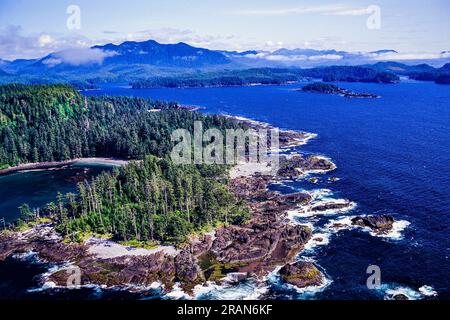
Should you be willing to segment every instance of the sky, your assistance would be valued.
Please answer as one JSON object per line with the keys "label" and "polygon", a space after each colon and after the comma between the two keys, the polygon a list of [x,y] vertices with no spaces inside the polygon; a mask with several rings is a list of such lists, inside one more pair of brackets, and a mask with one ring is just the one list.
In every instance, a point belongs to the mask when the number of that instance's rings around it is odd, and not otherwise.
{"label": "sky", "polygon": [[145,0],[69,0],[0,0],[0,59],[35,58],[54,52],[76,47],[85,47],[112,42],[119,43],[128,40],[138,41],[153,39],[163,43],[185,42],[196,46],[214,49],[243,51],[253,49],[274,51],[282,47],[289,48],[335,49],[354,52],[387,49],[396,50],[409,57],[432,57],[444,51],[450,50],[450,0],[362,0],[358,1],[320,0],[311,1],[289,0]]}

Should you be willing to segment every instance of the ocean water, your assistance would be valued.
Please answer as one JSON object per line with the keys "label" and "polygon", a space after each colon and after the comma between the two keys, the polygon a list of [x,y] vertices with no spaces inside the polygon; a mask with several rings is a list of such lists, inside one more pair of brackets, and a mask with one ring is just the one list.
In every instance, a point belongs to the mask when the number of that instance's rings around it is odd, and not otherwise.
{"label": "ocean water", "polygon": [[[349,99],[338,96],[293,92],[300,85],[185,89],[157,89],[133,90],[123,86],[108,85],[99,90],[85,93],[89,95],[119,95],[147,97],[158,100],[168,100],[205,107],[207,113],[220,113],[238,115],[269,123],[284,129],[302,130],[318,134],[317,138],[295,152],[320,154],[332,159],[338,168],[333,172],[318,176],[318,184],[311,184],[307,179],[288,182],[271,187],[284,193],[302,190],[311,192],[317,202],[335,199],[348,199],[356,203],[356,208],[346,212],[330,212],[319,216],[291,213],[294,222],[310,225],[321,242],[311,242],[298,259],[314,261],[326,276],[327,282],[321,287],[301,291],[282,284],[274,271],[269,277],[269,286],[258,289],[265,298],[284,299],[383,299],[389,293],[400,292],[416,299],[450,299],[450,185],[450,91],[448,86],[417,82],[404,82],[393,85],[351,83],[338,83],[344,88],[381,95],[381,99]],[[394,232],[384,237],[378,236],[364,230],[345,227],[352,215],[391,214],[399,221]],[[199,299],[246,298],[246,293],[255,291],[250,282],[231,288],[199,288]],[[379,266],[381,273],[381,289],[368,289],[366,283],[368,276],[366,270],[371,265]],[[335,220],[345,225],[339,231],[328,228]],[[102,298],[106,294],[91,290],[87,298]],[[123,293],[120,298],[137,298]],[[335,183],[328,180],[332,177],[340,178]],[[64,293],[66,298],[77,293]]]}
{"label": "ocean water", "polygon": [[30,170],[14,173],[8,175],[0,176],[0,218],[5,218],[6,223],[11,222],[20,217],[19,207],[23,204],[27,204],[32,208],[40,208],[51,202],[56,200],[58,192],[65,194],[71,192],[76,192],[78,183],[86,180],[88,181],[103,171],[113,169],[109,166],[103,165],[80,165],[76,164],[62,168],[58,168],[50,170]]}

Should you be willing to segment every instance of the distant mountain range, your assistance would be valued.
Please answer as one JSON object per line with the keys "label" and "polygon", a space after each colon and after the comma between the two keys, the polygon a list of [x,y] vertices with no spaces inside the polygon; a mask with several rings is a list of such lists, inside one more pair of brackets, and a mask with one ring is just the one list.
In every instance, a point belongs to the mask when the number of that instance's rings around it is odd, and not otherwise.
{"label": "distant mountain range", "polygon": [[125,42],[119,45],[109,44],[102,46],[96,46],[91,49],[100,49],[101,51],[114,53],[104,61],[107,64],[149,64],[157,66],[170,67],[189,67],[196,68],[214,65],[220,65],[230,63],[229,59],[221,53],[201,48],[197,48],[184,43],[172,44],[161,44],[153,40],[149,40],[144,42]]}
{"label": "distant mountain range", "polygon": [[184,43],[172,44],[161,44],[152,40],[141,42],[125,42],[119,45],[111,44],[83,49],[71,49],[53,53],[39,59],[30,60],[0,61],[0,76],[10,75],[25,78],[43,77],[45,79],[58,78],[98,78],[107,79],[119,76],[140,78],[148,77],[150,73],[165,74],[165,69],[202,69],[231,64],[230,60],[222,53],[206,49],[194,47]]}
{"label": "distant mountain range", "polygon": [[[109,44],[82,49],[70,49],[53,53],[38,59],[21,59],[13,61],[0,60],[0,82],[9,82],[13,81],[30,82],[83,81],[88,79],[95,82],[120,81],[136,81],[156,77],[166,77],[180,74],[187,75],[202,72],[216,72],[243,69],[267,67],[276,68],[301,68],[321,67],[339,65],[361,65],[372,68],[380,72],[390,72],[401,75],[408,75],[413,73],[435,72],[439,69],[427,64],[421,63],[413,65],[414,59],[408,64],[396,62],[378,62],[384,58],[395,58],[398,52],[387,49],[364,53],[352,53],[343,51],[331,50],[299,49],[279,49],[273,52],[252,50],[243,52],[231,51],[217,51],[191,46],[185,43],[169,44],[161,44],[153,40],[140,42],[128,41],[118,45]],[[447,50],[440,54],[442,58],[426,62],[443,64],[450,61],[450,54]]]}

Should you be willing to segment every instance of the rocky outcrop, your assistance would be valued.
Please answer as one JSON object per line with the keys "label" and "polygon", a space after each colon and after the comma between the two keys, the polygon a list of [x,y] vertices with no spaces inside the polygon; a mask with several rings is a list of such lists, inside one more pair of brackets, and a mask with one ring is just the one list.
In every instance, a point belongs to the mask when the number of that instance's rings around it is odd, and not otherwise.
{"label": "rocky outcrop", "polygon": [[280,263],[284,263],[293,259],[311,237],[311,230],[306,227],[298,225],[281,225],[278,223],[256,223],[246,228],[240,228],[238,227],[222,229],[210,250],[210,252],[214,255],[216,262],[225,265],[235,265],[237,272],[244,272],[258,276],[262,276],[268,271]]}
{"label": "rocky outcrop", "polygon": [[409,299],[406,295],[402,294],[397,294],[391,297],[395,300],[403,301],[405,300],[409,300]]}
{"label": "rocky outcrop", "polygon": [[263,196],[266,196],[267,192],[267,185],[270,178],[266,176],[258,175],[259,176],[243,177],[238,178],[230,181],[229,186],[232,192],[238,197],[242,199],[246,199],[255,198]]}
{"label": "rocky outcrop", "polygon": [[311,178],[310,177],[309,182],[311,182],[313,184],[317,184],[319,181],[319,179],[315,177]]}
{"label": "rocky outcrop", "polygon": [[[120,257],[112,259],[100,259],[90,256],[86,256],[81,259],[74,261],[72,264],[80,269],[81,279],[81,285],[90,284],[103,285],[107,287],[120,286],[126,286],[147,287],[156,282],[160,282],[171,288],[175,279],[178,279],[176,264],[173,257],[164,254],[161,252],[147,256],[134,256]],[[60,286],[65,286],[70,275],[65,268],[51,275],[48,280],[53,282]],[[180,278],[185,274],[180,274]]]}
{"label": "rocky outcrop", "polygon": [[311,286],[317,286],[322,284],[324,280],[324,276],[317,268],[314,264],[309,262],[304,261],[300,261],[292,264],[288,264],[281,268],[279,272],[281,279],[285,282],[295,286],[299,288],[303,288]]}
{"label": "rocky outcrop", "polygon": [[248,203],[252,213],[252,219],[246,224],[242,226],[232,226],[216,230],[215,239],[207,252],[203,254],[201,260],[206,261],[204,269],[208,279],[220,277],[229,272],[244,273],[258,277],[263,276],[280,264],[291,262],[304,247],[311,237],[312,233],[311,229],[305,226],[287,224],[285,220],[286,211],[294,209],[311,201],[311,195],[301,192],[283,195],[278,193],[267,191],[268,178],[261,176],[237,178],[230,182],[230,187],[237,195]]}
{"label": "rocky outcrop", "polygon": [[336,169],[335,164],[328,160],[322,157],[315,156],[311,156],[307,157],[301,155],[297,155],[290,157],[280,157],[280,168],[277,174],[282,177],[288,177],[293,178],[301,176],[309,172],[327,172]]}
{"label": "rocky outcrop", "polygon": [[[279,130],[279,147],[283,149],[290,148],[305,144],[308,140],[316,136],[316,135],[305,132],[303,132],[292,130]],[[264,129],[266,130],[275,129],[274,127],[266,123],[261,122],[248,119],[244,119],[231,116],[224,116],[237,120],[241,124],[245,125],[249,128],[256,130]]]}
{"label": "rocky outcrop", "polygon": [[379,216],[367,216],[363,217],[359,216],[352,219],[352,225],[354,225],[362,227],[367,227],[378,233],[385,233],[391,230],[395,221],[393,217],[388,215],[381,215]]}
{"label": "rocky outcrop", "polygon": [[[126,256],[108,259],[102,259],[89,253],[89,244],[66,244],[54,232],[51,225],[38,226],[26,233],[13,233],[9,236],[0,236],[0,259],[16,253],[37,252],[42,261],[63,264],[68,262],[81,270],[81,285],[92,284],[110,287],[118,286],[127,287],[147,287],[156,282],[164,284],[166,290],[170,290],[174,283],[180,282],[183,289],[189,291],[196,285],[207,281],[221,281],[230,273],[239,275],[240,280],[245,275],[259,278],[264,276],[278,265],[291,262],[311,238],[312,233],[309,227],[285,223],[286,211],[311,202],[311,195],[301,192],[284,195],[278,193],[267,191],[267,185],[271,178],[257,176],[235,179],[230,182],[230,188],[238,197],[247,202],[252,213],[250,221],[240,226],[233,225],[218,229],[213,233],[200,236],[182,247],[180,253],[175,256],[160,252],[146,256]],[[66,286],[71,273],[65,269],[61,269],[43,280],[52,282],[59,286]]]}
{"label": "rocky outcrop", "polygon": [[346,202],[328,202],[319,204],[311,207],[311,211],[318,212],[330,210],[340,210],[349,208],[352,206],[352,202],[348,201],[344,201]]}
{"label": "rocky outcrop", "polygon": [[193,287],[198,283],[203,282],[204,277],[198,264],[197,258],[188,250],[184,250],[179,254],[175,257],[175,268],[177,281],[187,284]]}
{"label": "rocky outcrop", "polygon": [[65,244],[57,237],[47,232],[52,229],[50,225],[40,225],[25,233],[12,233],[0,235],[0,261],[1,261],[14,254],[32,252],[38,252],[40,260],[58,263],[62,263],[68,261],[75,260],[79,257],[88,255],[86,246],[75,244]]}
{"label": "rocky outcrop", "polygon": [[[251,219],[241,226],[232,225],[221,228],[212,233],[198,237],[181,246],[180,251],[174,256],[162,251],[144,256],[127,255],[108,259],[98,257],[89,252],[89,244],[67,244],[55,232],[51,225],[37,226],[25,233],[13,233],[0,235],[0,260],[17,253],[36,252],[41,260],[62,265],[68,264],[80,268],[82,285],[92,284],[110,287],[116,286],[145,288],[156,282],[164,284],[165,290],[170,290],[174,283],[180,282],[183,289],[190,291],[195,285],[209,281],[222,281],[229,274],[237,276],[233,281],[241,281],[248,276],[262,278],[279,265],[285,265],[292,262],[312,236],[310,227],[288,223],[286,212],[310,203],[312,199],[309,194],[301,192],[284,195],[267,190],[268,183],[274,178],[257,174],[249,177],[239,177],[230,181],[229,188],[236,196],[247,203],[251,213]],[[334,164],[324,158],[295,156],[282,161],[282,176],[298,175],[300,171],[317,170],[327,171],[334,168]],[[47,277],[44,281],[51,281],[59,286],[66,286],[70,274],[64,268]],[[289,132],[285,136],[286,144],[302,137],[300,133]],[[310,279],[311,283],[318,279]]]}

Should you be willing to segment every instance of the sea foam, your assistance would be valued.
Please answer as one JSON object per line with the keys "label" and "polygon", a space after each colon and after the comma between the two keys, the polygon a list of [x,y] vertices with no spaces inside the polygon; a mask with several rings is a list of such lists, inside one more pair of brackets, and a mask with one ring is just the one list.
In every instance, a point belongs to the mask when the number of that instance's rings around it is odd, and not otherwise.
{"label": "sea foam", "polygon": [[402,233],[410,224],[410,222],[403,220],[399,220],[394,222],[391,230],[385,233],[379,233],[372,230],[371,228],[358,226],[352,224],[352,219],[357,216],[346,216],[336,219],[332,220],[325,226],[333,233],[335,233],[344,230],[351,230],[358,229],[367,232],[371,235],[375,237],[386,238],[386,239],[398,241],[403,239],[403,235]]}
{"label": "sea foam", "polygon": [[438,294],[432,286],[425,285],[416,290],[412,288],[404,286],[392,284],[382,285],[381,291],[384,292],[386,300],[393,300],[395,295],[401,294],[405,296],[410,300],[417,300],[424,299],[437,296]]}
{"label": "sea foam", "polygon": [[[270,284],[274,285],[286,290],[293,290],[300,295],[299,299],[309,299],[313,298],[316,294],[325,290],[333,281],[322,271],[324,277],[322,283],[316,286],[309,286],[304,288],[300,288],[282,281],[279,272],[282,267],[283,266],[279,266],[273,271],[268,275],[267,279]],[[306,258],[302,260],[313,262],[314,260],[310,258]]]}
{"label": "sea foam", "polygon": [[252,279],[249,279],[242,282],[236,284],[232,284],[225,282],[219,285],[219,284],[213,282],[209,282],[204,285],[197,285],[194,289],[194,295],[195,299],[200,300],[208,299],[209,300],[256,300],[268,291],[268,287]]}

